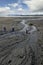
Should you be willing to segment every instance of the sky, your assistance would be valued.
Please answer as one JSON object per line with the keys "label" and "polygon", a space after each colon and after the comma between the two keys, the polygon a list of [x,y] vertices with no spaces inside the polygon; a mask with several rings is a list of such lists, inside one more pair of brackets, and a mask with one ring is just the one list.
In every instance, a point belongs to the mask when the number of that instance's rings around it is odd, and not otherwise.
{"label": "sky", "polygon": [[0,16],[8,16],[21,15],[36,15],[34,14],[42,15],[43,13],[43,0],[0,0]]}

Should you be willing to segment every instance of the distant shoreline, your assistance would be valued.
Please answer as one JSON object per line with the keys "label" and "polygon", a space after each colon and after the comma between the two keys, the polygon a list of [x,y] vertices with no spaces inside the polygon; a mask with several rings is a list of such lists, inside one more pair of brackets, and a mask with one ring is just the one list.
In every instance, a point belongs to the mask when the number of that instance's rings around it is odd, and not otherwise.
{"label": "distant shoreline", "polygon": [[10,16],[0,16],[1,17],[43,17],[43,15],[18,15],[12,16],[14,15]]}

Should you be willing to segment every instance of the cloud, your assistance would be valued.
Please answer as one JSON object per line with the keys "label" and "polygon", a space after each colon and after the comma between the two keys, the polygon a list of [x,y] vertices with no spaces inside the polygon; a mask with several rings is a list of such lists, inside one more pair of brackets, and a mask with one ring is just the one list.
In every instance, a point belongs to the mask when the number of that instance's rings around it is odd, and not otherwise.
{"label": "cloud", "polygon": [[28,5],[23,3],[25,2],[18,1],[17,3],[12,3],[7,5],[7,7],[0,7],[0,16],[4,16],[15,15],[28,15],[29,14],[28,11],[29,13],[28,8],[27,10],[25,6],[27,6]]}
{"label": "cloud", "polygon": [[10,8],[8,7],[0,7],[0,16],[4,16],[8,15],[8,14],[10,10]]}
{"label": "cloud", "polygon": [[0,12],[4,12],[10,10],[10,8],[8,7],[0,7]]}
{"label": "cloud", "polygon": [[43,0],[24,0],[24,3],[27,4],[30,10],[30,11],[35,12],[41,11],[39,12],[43,11]]}
{"label": "cloud", "polygon": [[22,0],[22,3],[20,0],[16,3],[13,3],[9,4],[8,2],[8,5],[4,7],[0,7],[0,16],[4,16],[13,15],[29,15],[33,14],[31,15],[39,14],[37,15],[42,14],[43,14],[43,0]]}
{"label": "cloud", "polygon": [[16,14],[17,15],[28,15],[28,14],[27,11],[28,13],[28,8],[26,4],[22,1],[23,2],[19,1],[16,3],[8,4],[8,6],[12,7]]}
{"label": "cloud", "polygon": [[[28,9],[23,9],[21,6],[23,5],[19,5],[19,1],[18,3],[13,3],[8,5],[14,7],[15,10],[16,8],[15,12],[16,10],[16,14],[20,15],[18,14],[24,15],[28,15],[33,14],[31,15],[36,14],[43,14],[43,0],[23,0],[22,4],[23,3],[26,4],[28,7]],[[18,8],[17,9],[17,7],[18,7]]]}
{"label": "cloud", "polygon": [[0,16],[6,16],[14,14],[15,12],[13,9],[12,11],[10,7],[0,7]]}
{"label": "cloud", "polygon": [[14,3],[12,4],[8,4],[9,6],[13,6],[14,7],[18,6],[18,3]]}

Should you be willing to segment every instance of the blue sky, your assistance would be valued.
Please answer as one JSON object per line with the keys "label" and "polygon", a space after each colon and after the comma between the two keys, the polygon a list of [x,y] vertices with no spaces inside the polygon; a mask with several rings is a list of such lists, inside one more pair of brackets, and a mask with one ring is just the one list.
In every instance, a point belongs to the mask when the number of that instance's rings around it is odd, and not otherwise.
{"label": "blue sky", "polygon": [[0,6],[5,6],[9,4],[17,2],[19,0],[0,0]]}
{"label": "blue sky", "polygon": [[11,15],[9,16],[14,15],[30,15],[33,14],[31,15],[38,14],[43,14],[43,0],[0,0],[0,16],[7,16]]}

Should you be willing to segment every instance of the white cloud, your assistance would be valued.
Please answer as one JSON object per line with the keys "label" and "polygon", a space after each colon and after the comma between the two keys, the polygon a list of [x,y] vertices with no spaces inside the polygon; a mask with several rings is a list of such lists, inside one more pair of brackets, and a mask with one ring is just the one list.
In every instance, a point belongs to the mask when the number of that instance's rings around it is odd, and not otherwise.
{"label": "white cloud", "polygon": [[0,12],[5,12],[10,10],[10,8],[8,7],[0,7]]}
{"label": "white cloud", "polygon": [[[15,15],[27,15],[28,13],[29,12],[25,9],[24,9],[22,5],[18,5],[21,3],[19,2],[16,3],[8,4],[8,7],[0,7],[0,17],[2,14],[2,16]],[[11,10],[11,8],[12,8],[12,9]]]}
{"label": "white cloud", "polygon": [[10,9],[10,7],[0,7],[0,16],[6,16],[10,15],[15,14],[15,11]]}
{"label": "white cloud", "polygon": [[13,7],[16,15],[25,15],[27,11],[27,10],[23,8],[23,6],[18,3],[20,2],[16,3],[8,4],[9,6]]}
{"label": "white cloud", "polygon": [[18,6],[18,3],[14,3],[12,4],[8,4],[9,6],[13,6],[14,7]]}
{"label": "white cloud", "polygon": [[30,9],[30,11],[43,11],[43,0],[29,0],[31,1],[27,0],[24,0],[25,4],[27,4]]}
{"label": "white cloud", "polygon": [[[19,0],[17,3],[8,4],[8,6],[4,7],[0,7],[0,16],[4,16],[13,15],[29,15],[33,14],[31,15],[39,14],[43,14],[43,0],[23,0],[23,3],[27,5],[28,6],[28,10],[23,8],[23,6],[18,4],[20,4]],[[12,9],[11,10],[11,8],[12,8]]]}
{"label": "white cloud", "polygon": [[8,15],[8,14],[10,10],[10,8],[8,7],[0,7],[0,16],[4,16]]}

